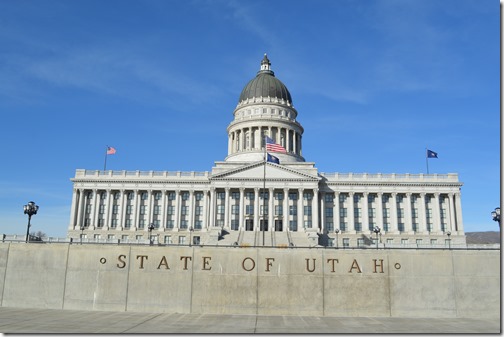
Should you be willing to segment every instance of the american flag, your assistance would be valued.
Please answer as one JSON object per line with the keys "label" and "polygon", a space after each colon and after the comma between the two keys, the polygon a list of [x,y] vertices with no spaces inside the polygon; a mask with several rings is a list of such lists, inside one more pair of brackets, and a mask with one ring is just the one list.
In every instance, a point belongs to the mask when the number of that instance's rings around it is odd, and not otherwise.
{"label": "american flag", "polygon": [[266,151],[274,152],[278,152],[285,153],[287,152],[285,148],[280,145],[275,143],[273,139],[272,139],[267,136],[265,136],[266,147]]}
{"label": "american flag", "polygon": [[108,146],[107,149],[107,155],[115,154],[116,153],[116,149],[113,147]]}

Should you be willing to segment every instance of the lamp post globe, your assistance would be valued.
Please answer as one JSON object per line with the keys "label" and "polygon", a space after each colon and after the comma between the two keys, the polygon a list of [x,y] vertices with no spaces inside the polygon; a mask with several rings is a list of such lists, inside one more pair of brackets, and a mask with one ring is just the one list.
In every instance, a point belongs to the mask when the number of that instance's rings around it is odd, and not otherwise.
{"label": "lamp post globe", "polygon": [[26,237],[26,243],[30,242],[29,241],[29,231],[31,224],[30,225],[32,215],[36,215],[39,208],[39,206],[34,203],[36,202],[31,201],[26,205],[24,205],[24,214],[27,214],[28,216],[28,221]]}
{"label": "lamp post globe", "polygon": [[340,231],[341,230],[337,228],[333,231],[335,231],[336,239],[336,248],[338,248],[338,235]]}
{"label": "lamp post globe", "polygon": [[152,244],[152,231],[155,227],[153,223],[151,223],[151,225],[150,223],[148,227],[149,235],[149,242],[151,246]]}
{"label": "lamp post globe", "polygon": [[380,234],[381,230],[378,226],[374,226],[373,231],[376,235],[376,247],[378,250],[378,235]]}
{"label": "lamp post globe", "polygon": [[448,237],[448,241],[449,249],[451,249],[451,238],[450,240],[451,232],[449,231],[446,233]]}
{"label": "lamp post globe", "polygon": [[495,210],[491,212],[492,218],[493,220],[498,222],[500,228],[500,207],[496,207],[498,208],[495,208]]}
{"label": "lamp post globe", "polygon": [[193,228],[191,225],[189,228],[190,233],[190,237],[189,246],[192,246],[192,236]]}

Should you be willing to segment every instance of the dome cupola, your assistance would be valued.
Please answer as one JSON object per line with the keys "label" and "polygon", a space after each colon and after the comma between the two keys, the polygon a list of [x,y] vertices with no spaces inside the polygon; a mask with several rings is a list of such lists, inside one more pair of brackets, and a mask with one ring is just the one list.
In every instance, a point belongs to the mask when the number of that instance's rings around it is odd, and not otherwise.
{"label": "dome cupola", "polygon": [[249,81],[242,91],[239,98],[239,103],[249,99],[259,98],[261,97],[282,100],[286,102],[290,105],[292,105],[292,100],[291,95],[286,86],[279,80],[275,77],[274,73],[271,69],[271,64],[266,54],[264,54],[264,57],[261,62],[261,66],[255,78]]}

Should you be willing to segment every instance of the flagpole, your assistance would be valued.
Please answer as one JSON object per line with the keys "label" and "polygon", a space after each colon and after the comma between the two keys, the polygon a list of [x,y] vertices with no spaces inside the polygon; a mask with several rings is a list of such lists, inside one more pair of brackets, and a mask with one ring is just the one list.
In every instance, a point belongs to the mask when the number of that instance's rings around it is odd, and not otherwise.
{"label": "flagpole", "polygon": [[104,171],[106,171],[107,156],[108,148],[108,144],[106,147],[105,156],[104,167]]}
{"label": "flagpole", "polygon": [[263,215],[262,213],[263,221],[262,229],[263,235],[263,247],[265,244],[265,230],[264,232],[265,224],[265,191],[266,171],[266,140],[264,137],[264,154],[263,159],[264,163],[263,180]]}

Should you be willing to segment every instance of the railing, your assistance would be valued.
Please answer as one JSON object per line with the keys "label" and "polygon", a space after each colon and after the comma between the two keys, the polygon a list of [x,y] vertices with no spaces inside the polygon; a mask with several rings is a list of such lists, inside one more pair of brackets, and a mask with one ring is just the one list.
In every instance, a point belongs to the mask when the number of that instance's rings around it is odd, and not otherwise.
{"label": "railing", "polygon": [[148,177],[208,177],[210,172],[206,171],[202,172],[190,171],[132,171],[121,170],[123,171],[109,170],[105,171],[101,170],[89,170],[77,169],[76,172],[75,178],[89,177],[104,177],[119,178],[126,177],[130,178],[135,177],[139,177],[143,178]]}
{"label": "railing", "polygon": [[426,181],[443,181],[458,182],[458,174],[454,173],[442,174],[411,174],[407,173],[403,174],[389,173],[339,173],[337,172],[333,173],[329,173],[321,172],[320,175],[327,178],[331,179],[348,180],[367,180],[382,181],[391,180]]}

